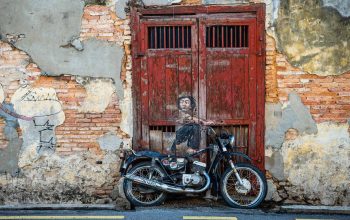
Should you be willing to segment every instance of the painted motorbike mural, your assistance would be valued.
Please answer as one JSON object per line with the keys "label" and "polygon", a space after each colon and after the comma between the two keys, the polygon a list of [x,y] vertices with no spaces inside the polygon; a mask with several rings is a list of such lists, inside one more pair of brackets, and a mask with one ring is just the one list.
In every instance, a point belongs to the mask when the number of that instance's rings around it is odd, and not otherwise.
{"label": "painted motorbike mural", "polygon": [[[210,190],[218,195],[220,194],[229,206],[241,208],[254,208],[260,205],[267,193],[267,186],[266,179],[263,173],[250,163],[251,159],[246,155],[242,153],[234,151],[234,136],[225,134],[218,135],[212,127],[207,126],[207,135],[212,139],[212,143],[206,148],[183,156],[167,155],[151,151],[145,151],[135,152],[132,150],[125,151],[120,171],[125,178],[123,186],[126,197],[134,206],[150,206],[162,204],[168,193],[193,194],[200,194]],[[197,160],[198,156],[207,153],[210,155],[206,163]],[[234,163],[233,158],[238,157],[245,159],[246,163]]]}

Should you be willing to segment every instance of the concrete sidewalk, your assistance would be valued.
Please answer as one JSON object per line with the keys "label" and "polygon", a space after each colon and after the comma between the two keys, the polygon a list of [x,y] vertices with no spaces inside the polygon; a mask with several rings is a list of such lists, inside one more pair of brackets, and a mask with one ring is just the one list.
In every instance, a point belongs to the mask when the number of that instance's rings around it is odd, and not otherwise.
{"label": "concrete sidewalk", "polygon": [[350,215],[350,206],[321,206],[301,205],[282,205],[284,206],[280,206],[280,212],[292,213],[296,213],[315,214],[343,214]]}

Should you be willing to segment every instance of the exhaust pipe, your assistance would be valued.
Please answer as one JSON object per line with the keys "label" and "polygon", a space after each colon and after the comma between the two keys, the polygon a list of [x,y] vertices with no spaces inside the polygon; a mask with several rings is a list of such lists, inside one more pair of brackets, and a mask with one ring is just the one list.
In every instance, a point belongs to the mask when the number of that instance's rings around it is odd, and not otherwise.
{"label": "exhaust pipe", "polygon": [[157,181],[148,179],[131,174],[128,174],[124,177],[127,179],[146,186],[162,191],[170,193],[200,193],[205,191],[209,188],[210,184],[210,179],[209,175],[205,172],[203,173],[206,179],[206,183],[205,186],[200,189],[197,190],[192,188],[184,188],[172,186],[167,184],[161,183]]}

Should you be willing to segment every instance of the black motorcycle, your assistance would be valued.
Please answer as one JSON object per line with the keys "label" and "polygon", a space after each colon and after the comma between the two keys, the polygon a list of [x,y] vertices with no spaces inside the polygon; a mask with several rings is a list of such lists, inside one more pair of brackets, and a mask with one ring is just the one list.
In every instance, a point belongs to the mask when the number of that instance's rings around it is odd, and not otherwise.
{"label": "black motorcycle", "polygon": [[[212,143],[206,148],[185,156],[165,155],[157,152],[147,151],[134,152],[133,150],[127,150],[123,153],[120,171],[124,179],[123,187],[126,198],[135,206],[150,206],[159,205],[163,203],[168,193],[187,194],[199,194],[211,190],[218,194],[220,193],[229,206],[239,208],[256,208],[264,199],[267,192],[267,186],[266,179],[263,173],[249,162],[252,160],[246,155],[239,152],[235,152],[234,141],[234,136],[225,134],[218,136],[212,127],[207,127],[208,137],[211,137]],[[198,157],[206,152],[207,163],[198,161]],[[235,158],[246,161],[245,163],[235,163]]]}

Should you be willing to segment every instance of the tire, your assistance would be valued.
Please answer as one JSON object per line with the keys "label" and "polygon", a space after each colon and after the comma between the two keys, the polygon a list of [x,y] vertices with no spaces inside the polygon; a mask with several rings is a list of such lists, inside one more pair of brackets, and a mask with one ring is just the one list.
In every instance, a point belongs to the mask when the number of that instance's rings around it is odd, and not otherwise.
{"label": "tire", "polygon": [[[124,179],[123,187],[125,195],[129,202],[136,206],[154,206],[162,204],[166,198],[166,193],[164,192],[158,191],[149,187],[141,185],[130,180]],[[128,174],[132,174],[145,177],[144,176],[148,175],[151,167],[151,161],[142,162],[132,167],[128,172]],[[166,174],[159,166],[155,165],[154,169],[154,173],[152,179],[159,177],[164,177]]]}
{"label": "tire", "polygon": [[258,169],[254,166],[250,164],[235,164],[236,168],[242,180],[245,187],[240,186],[238,181],[232,169],[230,168],[225,171],[221,179],[220,183],[221,193],[224,199],[229,206],[237,208],[244,208],[248,209],[251,208],[255,208],[261,204],[265,198],[267,191],[267,184],[266,179],[263,173]]}

